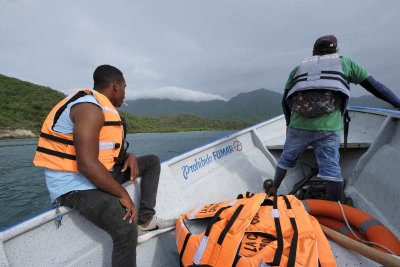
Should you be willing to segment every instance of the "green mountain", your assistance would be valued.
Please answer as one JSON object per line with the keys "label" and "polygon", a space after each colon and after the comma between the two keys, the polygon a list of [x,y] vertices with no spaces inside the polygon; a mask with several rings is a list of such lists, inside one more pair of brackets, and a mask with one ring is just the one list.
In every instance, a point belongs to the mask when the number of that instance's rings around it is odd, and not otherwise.
{"label": "green mountain", "polygon": [[[49,88],[6,76],[0,74],[0,132],[9,132],[16,129],[24,129],[29,130],[38,135],[40,131],[42,124],[50,110],[61,100],[65,97],[65,94]],[[244,128],[250,126],[249,123],[237,120],[223,120],[203,118],[196,115],[185,114],[183,115],[152,117],[137,116],[121,111],[120,114],[126,118],[128,126],[128,133],[145,132],[159,132],[182,131],[207,130],[235,130]]]}
{"label": "green mountain", "polygon": [[[122,109],[132,114],[144,116],[149,116],[172,115],[188,113],[210,118],[225,119],[236,119],[249,122],[253,124],[268,119],[277,115],[282,114],[282,108],[281,104],[282,94],[264,89],[260,89],[246,93],[242,93],[232,98],[228,101],[217,100],[196,102],[188,101],[176,101],[164,99],[147,99],[129,100],[125,102],[129,105],[122,108]],[[371,95],[366,95],[360,97],[350,98],[350,105],[359,106],[364,106],[382,108],[391,108],[389,104]]]}
{"label": "green mountain", "polygon": [[281,102],[282,94],[264,89],[260,89],[246,93],[242,93],[232,98],[228,101],[217,100],[196,102],[188,101],[176,101],[164,99],[147,99],[129,100],[125,102],[129,105],[121,108],[123,110],[135,115],[148,116],[173,115],[182,114],[195,114],[203,117],[221,119],[236,119],[246,121],[253,123],[259,122],[282,113]]}
{"label": "green mountain", "polygon": [[0,74],[0,128],[10,128],[27,129],[39,133],[42,124],[52,107],[66,96],[62,93],[50,88],[34,84],[9,77]]}

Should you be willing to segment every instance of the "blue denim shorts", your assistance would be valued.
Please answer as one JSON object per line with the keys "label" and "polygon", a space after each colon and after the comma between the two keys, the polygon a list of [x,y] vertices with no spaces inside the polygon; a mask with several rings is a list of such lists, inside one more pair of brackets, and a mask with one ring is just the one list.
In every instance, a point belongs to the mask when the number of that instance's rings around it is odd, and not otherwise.
{"label": "blue denim shorts", "polygon": [[312,146],[318,163],[319,171],[318,177],[319,177],[325,180],[337,182],[343,181],[339,164],[339,160],[340,156],[339,152],[340,138],[340,131],[320,131],[302,130],[289,127],[286,139],[283,152],[278,161],[277,166],[283,169],[289,170],[294,168],[298,159],[302,153],[306,150],[307,146]]}

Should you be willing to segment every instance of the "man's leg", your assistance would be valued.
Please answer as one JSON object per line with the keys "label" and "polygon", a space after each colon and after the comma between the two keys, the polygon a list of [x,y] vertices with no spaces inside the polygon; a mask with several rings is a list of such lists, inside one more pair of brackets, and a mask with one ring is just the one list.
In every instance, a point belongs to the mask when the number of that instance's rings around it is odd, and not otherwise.
{"label": "man's leg", "polygon": [[283,169],[277,166],[275,172],[273,186],[277,188],[279,188],[280,185],[286,175],[287,171],[286,169]]}
{"label": "man's leg", "polygon": [[144,224],[150,220],[155,214],[155,209],[158,186],[159,179],[161,166],[160,165],[160,160],[157,156],[153,155],[144,155],[146,156],[137,157],[139,168],[139,174],[141,177],[141,183],[140,185],[141,189],[140,206],[138,214],[138,224],[140,225]]}
{"label": "man's leg", "polygon": [[343,201],[343,179],[341,175],[341,169],[339,163],[340,156],[339,152],[340,138],[340,131],[321,131],[321,138],[313,143],[315,155],[317,159],[319,168],[319,172],[318,176],[326,181],[326,189],[328,197],[331,201]]}
{"label": "man's leg", "polygon": [[293,128],[289,128],[284,146],[283,152],[278,161],[274,177],[273,185],[269,188],[267,193],[269,194],[273,193],[276,194],[279,187],[285,176],[286,176],[287,170],[294,168],[298,159],[310,143],[308,136],[307,131],[297,129]]}
{"label": "man's leg", "polygon": [[338,202],[339,200],[342,204],[343,202],[343,182],[337,182],[329,181],[325,181],[326,185],[326,191],[329,199],[332,201]]}
{"label": "man's leg", "polygon": [[154,155],[145,155],[137,158],[139,167],[139,174],[142,178],[141,183],[141,189],[140,206],[138,216],[138,243],[141,243],[157,235],[168,231],[174,229],[176,221],[176,219],[165,220],[155,216],[155,212],[154,208],[156,204],[157,191],[161,166],[160,165],[160,161],[158,157]]}
{"label": "man's leg", "polygon": [[[137,224],[141,225],[146,223],[154,216],[155,212],[154,208],[156,204],[156,199],[159,179],[161,166],[159,158],[155,155],[144,155],[146,156],[137,157],[137,159],[139,170],[139,175],[141,178],[140,191],[141,189],[140,205],[138,213],[138,220]],[[130,180],[130,170],[128,167],[122,174],[121,171],[123,165],[122,163],[115,166],[112,174],[115,180],[121,184],[126,182]]]}
{"label": "man's leg", "polygon": [[269,179],[265,180],[263,186],[268,196],[275,195],[277,194],[277,190],[285,177],[287,170],[285,169],[283,169],[277,166],[275,170],[274,178],[273,180]]}
{"label": "man's leg", "polygon": [[102,191],[95,189],[90,190],[72,191],[60,197],[60,204],[76,209],[79,213],[91,222],[111,235],[113,241],[112,266],[136,266],[137,225],[135,223],[129,224],[128,219],[123,222],[123,218],[126,213],[118,198]]}

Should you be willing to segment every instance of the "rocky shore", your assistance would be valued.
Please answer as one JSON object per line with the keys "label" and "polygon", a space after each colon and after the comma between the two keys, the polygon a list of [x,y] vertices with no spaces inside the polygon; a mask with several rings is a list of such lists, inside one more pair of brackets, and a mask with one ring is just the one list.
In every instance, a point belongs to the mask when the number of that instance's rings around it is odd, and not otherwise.
{"label": "rocky shore", "polygon": [[32,138],[37,137],[31,130],[21,129],[3,128],[1,128],[0,131],[0,139],[7,139]]}

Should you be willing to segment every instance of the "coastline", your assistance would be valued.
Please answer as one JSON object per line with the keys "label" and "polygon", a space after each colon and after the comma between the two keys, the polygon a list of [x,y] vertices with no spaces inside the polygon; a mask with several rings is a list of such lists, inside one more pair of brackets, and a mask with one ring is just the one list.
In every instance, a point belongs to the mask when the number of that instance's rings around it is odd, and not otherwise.
{"label": "coastline", "polygon": [[17,139],[30,138],[39,137],[31,131],[32,130],[22,129],[5,128],[1,128],[0,131],[0,140],[7,139]]}
{"label": "coastline", "polygon": [[[15,139],[36,138],[39,136],[35,134],[30,130],[24,129],[3,128],[0,128],[0,140]],[[210,131],[232,131],[232,129],[219,129],[197,128],[189,128],[179,129],[173,128],[169,128],[167,129],[160,129],[157,131],[136,131],[134,132],[128,131],[128,134],[149,133],[163,133],[184,132],[189,132]],[[236,129],[239,130],[241,129]]]}

